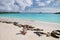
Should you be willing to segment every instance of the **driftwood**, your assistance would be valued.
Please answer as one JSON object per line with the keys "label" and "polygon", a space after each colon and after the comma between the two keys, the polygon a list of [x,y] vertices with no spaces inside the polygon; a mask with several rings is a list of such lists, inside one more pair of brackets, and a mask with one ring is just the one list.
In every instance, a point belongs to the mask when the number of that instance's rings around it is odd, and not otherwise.
{"label": "driftwood", "polygon": [[18,22],[13,22],[13,25],[18,26],[20,29],[23,25],[22,24],[18,24]]}
{"label": "driftwood", "polygon": [[43,29],[35,28],[37,29],[32,29],[32,31],[43,31]]}
{"label": "driftwood", "polygon": [[37,32],[39,31],[33,33],[37,34],[35,35],[42,36],[42,34],[47,36],[48,38],[50,35],[50,34],[42,32]]}
{"label": "driftwood", "polygon": [[27,30],[29,30],[35,28],[29,25],[24,25],[22,26],[27,28]]}

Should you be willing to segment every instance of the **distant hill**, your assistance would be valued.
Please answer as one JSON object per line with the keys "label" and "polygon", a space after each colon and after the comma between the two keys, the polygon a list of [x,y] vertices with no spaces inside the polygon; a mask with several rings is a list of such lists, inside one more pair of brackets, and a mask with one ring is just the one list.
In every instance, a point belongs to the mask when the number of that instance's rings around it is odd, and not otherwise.
{"label": "distant hill", "polygon": [[21,13],[19,12],[0,12],[0,14],[5,14],[16,13]]}
{"label": "distant hill", "polygon": [[55,12],[57,13],[53,13],[56,14],[60,14],[60,12]]}

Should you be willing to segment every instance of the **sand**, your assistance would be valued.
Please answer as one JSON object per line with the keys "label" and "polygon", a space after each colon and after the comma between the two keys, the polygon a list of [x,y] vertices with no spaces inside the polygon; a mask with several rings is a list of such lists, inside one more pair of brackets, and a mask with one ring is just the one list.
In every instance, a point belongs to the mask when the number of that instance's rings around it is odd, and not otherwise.
{"label": "sand", "polygon": [[[36,35],[36,34],[33,33],[34,31],[28,30],[26,35],[18,34],[18,33],[20,33],[20,31],[22,28],[20,28],[19,27],[12,24],[2,23],[2,22],[0,22],[0,40],[60,40],[60,38],[58,39],[51,36],[48,37],[46,37],[46,35],[43,35],[39,37],[39,36]],[[11,21],[11,22],[18,22],[19,24],[28,24],[28,25],[34,26],[36,28],[44,29],[44,31],[43,32],[47,33],[47,32],[50,32],[51,33],[54,30],[60,29],[60,23],[43,22],[43,21],[37,21],[37,20],[24,20],[24,19],[19,19],[18,21],[17,19],[7,19],[7,18],[0,18],[1,21]],[[17,34],[18,34],[18,35]]]}

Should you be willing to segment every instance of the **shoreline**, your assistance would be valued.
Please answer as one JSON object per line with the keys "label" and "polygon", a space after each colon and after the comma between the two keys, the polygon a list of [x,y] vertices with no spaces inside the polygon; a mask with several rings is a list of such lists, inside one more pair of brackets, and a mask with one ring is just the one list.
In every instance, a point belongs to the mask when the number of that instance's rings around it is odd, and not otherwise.
{"label": "shoreline", "polygon": [[28,19],[16,18],[12,18],[0,17],[0,21],[1,20],[5,21],[3,20],[8,21],[6,20],[11,21],[19,22],[19,20],[27,21],[34,22],[40,22],[44,23],[55,24],[59,24],[60,26],[60,23],[52,22],[45,21],[37,20]]}
{"label": "shoreline", "polygon": [[31,20],[27,19],[29,20],[25,19],[17,19],[13,18],[15,19],[9,18],[0,18],[0,20],[10,22],[17,22],[19,24],[27,25],[25,24],[29,25],[36,26],[47,26],[51,27],[52,25],[52,27],[56,26],[57,28],[57,25],[60,29],[60,23],[57,23],[47,22],[35,20]]}

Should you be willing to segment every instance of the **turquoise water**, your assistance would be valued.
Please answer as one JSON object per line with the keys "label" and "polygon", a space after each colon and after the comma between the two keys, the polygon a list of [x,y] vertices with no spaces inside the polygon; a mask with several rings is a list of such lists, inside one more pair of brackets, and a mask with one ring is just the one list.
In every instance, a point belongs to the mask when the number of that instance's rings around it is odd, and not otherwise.
{"label": "turquoise water", "polygon": [[60,14],[41,14],[43,13],[39,14],[34,14],[30,13],[32,14],[25,13],[27,14],[23,13],[24,14],[18,13],[13,13],[11,14],[0,14],[0,17],[4,17],[11,18],[20,18],[25,19],[38,20],[42,21],[53,22],[60,23]]}

